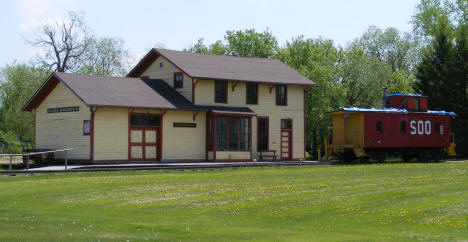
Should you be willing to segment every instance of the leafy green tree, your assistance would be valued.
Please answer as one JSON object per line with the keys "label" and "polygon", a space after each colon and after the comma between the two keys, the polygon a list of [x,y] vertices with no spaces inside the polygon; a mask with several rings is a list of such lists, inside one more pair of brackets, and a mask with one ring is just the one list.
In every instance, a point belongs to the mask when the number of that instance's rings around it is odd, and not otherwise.
{"label": "leafy green tree", "polygon": [[425,39],[426,43],[426,47],[423,51],[423,58],[417,69],[417,79],[416,88],[429,97],[429,104],[430,108],[448,110],[457,112],[457,116],[452,123],[452,128],[455,133],[457,148],[457,153],[468,156],[468,135],[467,74],[468,52],[466,42],[468,38],[468,2],[465,0],[452,0],[443,2],[436,0],[422,0],[417,7],[417,11],[413,17],[414,31]]}
{"label": "leafy green tree", "polygon": [[33,116],[28,112],[24,112],[20,109],[34,93],[38,88],[46,79],[50,73],[45,68],[22,64],[14,63],[3,68],[0,72],[0,132],[3,138],[9,142],[13,142],[19,137],[32,140],[33,136]]}
{"label": "leafy green tree", "polygon": [[392,72],[390,67],[378,58],[367,54],[360,47],[355,44],[352,44],[344,51],[343,56],[340,61],[340,82],[345,86],[346,94],[346,106],[365,107],[382,107],[382,87],[386,86],[388,81],[392,76]]}
{"label": "leafy green tree", "polygon": [[400,70],[405,71],[409,77],[412,73],[418,60],[419,40],[409,33],[401,33],[398,29],[392,28],[388,28],[384,30],[374,26],[370,26],[366,32],[358,39],[356,40],[356,44],[365,51],[366,54],[376,57],[390,66],[392,72]]}
{"label": "leafy green tree", "polygon": [[226,47],[221,40],[219,40],[207,47],[204,43],[204,39],[200,38],[195,45],[187,49],[184,49],[184,51],[196,53],[208,54],[219,55],[225,55],[227,54],[226,49]]}
{"label": "leafy green tree", "polygon": [[117,38],[94,38],[90,40],[88,48],[80,58],[80,63],[77,72],[83,74],[107,76],[125,76],[128,71],[128,60],[129,56],[128,51],[123,48],[124,40]]}
{"label": "leafy green tree", "polygon": [[454,75],[455,89],[453,91],[455,95],[454,95],[452,106],[453,104],[453,109],[458,115],[456,120],[453,124],[459,138],[461,147],[458,149],[462,151],[465,157],[468,155],[468,26],[465,25],[459,30],[454,49],[454,63],[452,67],[454,68],[453,77]]}
{"label": "leafy green tree", "polygon": [[227,41],[226,47],[227,55],[246,57],[272,58],[276,56],[278,47],[278,43],[276,37],[273,36],[272,32],[268,29],[260,33],[255,31],[255,29],[248,29],[244,31],[227,31],[225,36],[225,40]]}

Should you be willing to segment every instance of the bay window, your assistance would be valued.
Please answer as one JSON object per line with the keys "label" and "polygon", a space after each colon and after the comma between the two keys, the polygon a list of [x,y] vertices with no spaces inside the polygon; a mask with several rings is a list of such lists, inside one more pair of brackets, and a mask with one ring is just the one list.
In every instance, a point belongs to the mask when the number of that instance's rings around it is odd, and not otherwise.
{"label": "bay window", "polygon": [[208,126],[212,129],[213,125],[212,122],[215,122],[216,126],[216,130],[213,132],[210,130],[208,133],[209,136],[208,139],[210,143],[208,146],[209,150],[213,150],[213,145],[211,144],[213,141],[213,134],[216,138],[216,151],[250,151],[250,117],[226,116],[215,116],[214,118],[210,118]]}

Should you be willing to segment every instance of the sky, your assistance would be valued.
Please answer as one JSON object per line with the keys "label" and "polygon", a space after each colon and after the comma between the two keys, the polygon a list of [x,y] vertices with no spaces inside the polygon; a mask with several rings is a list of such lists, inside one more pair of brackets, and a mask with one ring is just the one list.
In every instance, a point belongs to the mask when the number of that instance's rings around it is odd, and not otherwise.
{"label": "sky", "polygon": [[280,44],[302,35],[307,38],[316,38],[321,37],[334,40],[335,44],[345,46],[358,37],[371,25],[384,29],[390,27],[394,27],[404,32],[409,32],[412,28],[410,21],[415,7],[420,0],[247,0],[185,0],[133,0],[129,1],[111,0],[0,0],[0,67],[15,62],[28,62],[41,53],[41,49],[28,44],[28,40],[32,40],[39,34],[38,27],[48,22],[65,18],[69,11],[84,11],[86,23],[98,37],[117,37],[124,40],[126,48],[132,57],[138,60],[152,47],[163,46],[168,49],[181,50],[195,44],[199,38],[204,38],[206,45],[222,39],[227,30],[243,30],[253,28],[260,32],[269,28],[277,38]]}

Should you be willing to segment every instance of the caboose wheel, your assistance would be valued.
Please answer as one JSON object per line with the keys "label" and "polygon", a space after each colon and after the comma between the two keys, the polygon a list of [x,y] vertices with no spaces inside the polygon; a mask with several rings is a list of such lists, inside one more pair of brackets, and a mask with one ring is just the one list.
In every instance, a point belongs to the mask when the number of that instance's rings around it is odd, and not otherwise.
{"label": "caboose wheel", "polygon": [[431,157],[428,151],[424,150],[420,150],[418,153],[417,158],[418,162],[428,162],[431,158]]}
{"label": "caboose wheel", "polygon": [[386,157],[386,153],[384,151],[378,150],[373,150],[368,153],[370,158],[373,160],[378,161],[376,162],[381,163],[385,161]]}
{"label": "caboose wheel", "polygon": [[355,161],[356,157],[353,151],[351,150],[345,150],[342,154],[342,160],[346,163],[351,163],[354,159]]}
{"label": "caboose wheel", "polygon": [[368,157],[359,157],[360,164],[361,163],[369,163],[370,158]]}

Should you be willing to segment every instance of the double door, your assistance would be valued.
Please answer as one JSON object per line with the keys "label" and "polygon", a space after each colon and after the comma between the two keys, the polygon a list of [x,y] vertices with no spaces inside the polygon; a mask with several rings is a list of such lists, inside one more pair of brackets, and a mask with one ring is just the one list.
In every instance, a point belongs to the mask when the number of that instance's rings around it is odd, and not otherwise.
{"label": "double door", "polygon": [[134,160],[153,161],[160,160],[160,152],[159,143],[160,127],[130,127],[130,146],[129,148],[130,160]]}

